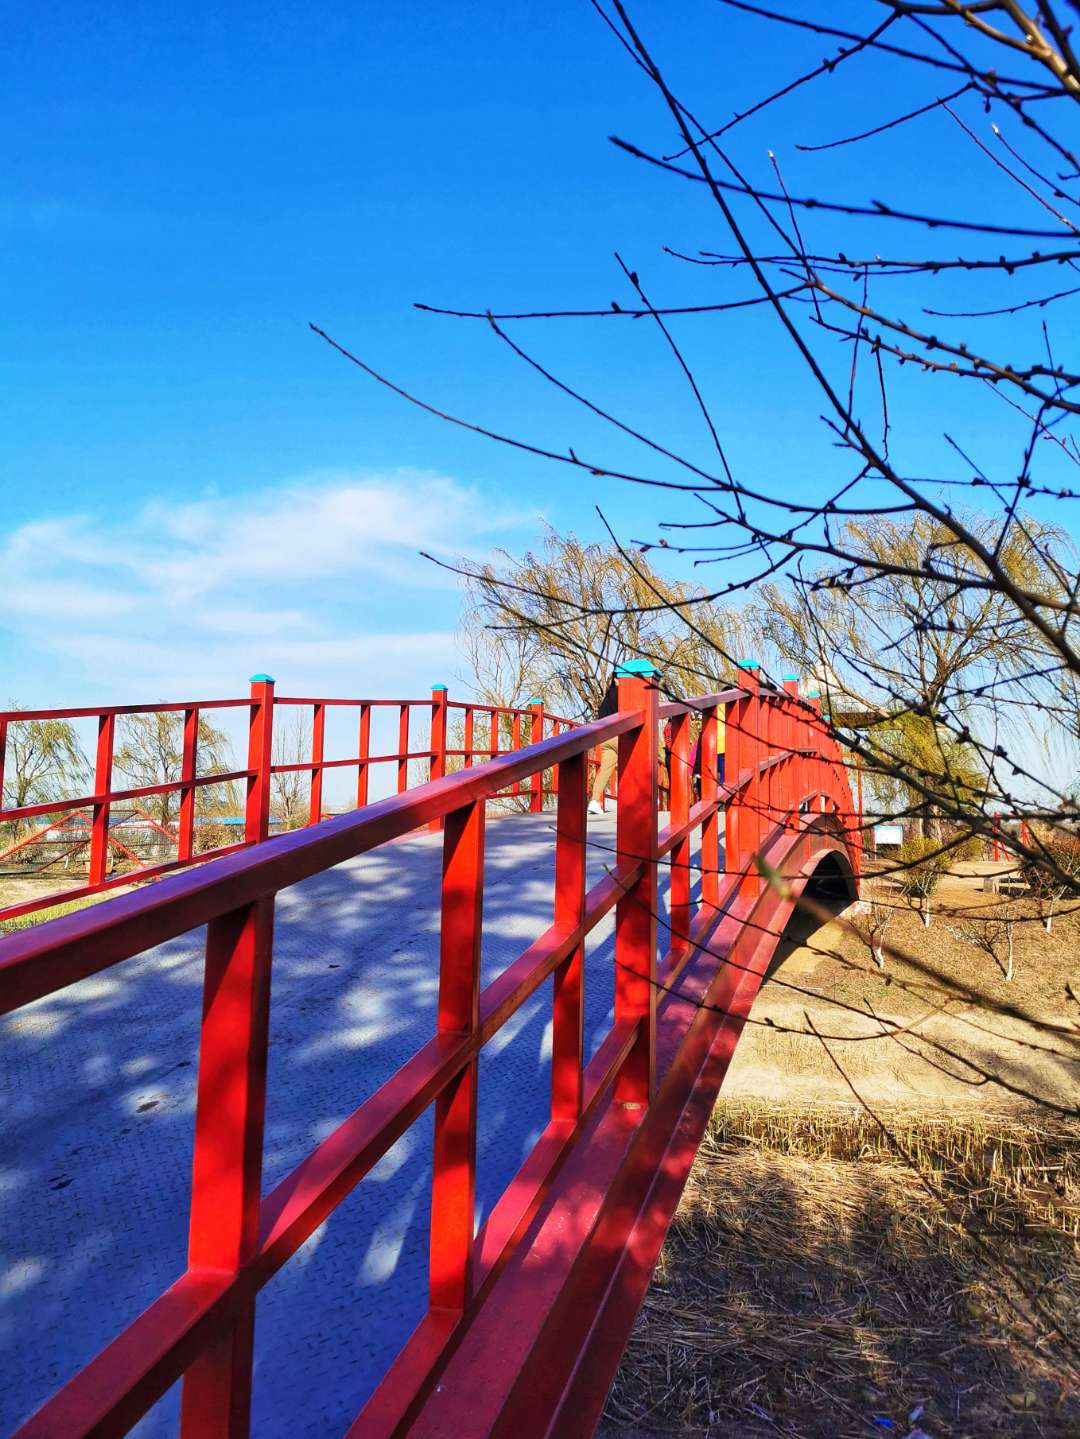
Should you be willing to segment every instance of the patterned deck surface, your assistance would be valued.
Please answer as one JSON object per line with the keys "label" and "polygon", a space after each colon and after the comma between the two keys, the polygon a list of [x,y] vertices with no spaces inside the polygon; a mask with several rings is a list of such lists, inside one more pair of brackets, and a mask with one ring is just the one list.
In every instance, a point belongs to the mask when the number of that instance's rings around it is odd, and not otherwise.
{"label": "patterned deck surface", "polygon": [[[0,1433],[7,1433],[141,1311],[184,1267],[202,967],[202,932],[194,932],[0,1021]],[[424,1042],[434,1030],[437,990],[439,837],[424,833],[314,877],[279,896],[276,918],[264,1189],[269,1189]],[[253,1429],[256,1436],[327,1436],[343,1433],[423,1312],[426,1296],[431,1130],[430,1111],[394,1148],[259,1296]],[[551,981],[484,1048],[480,1069],[478,1220],[482,1221],[546,1122],[549,1090]],[[485,883],[483,982],[488,983],[552,920],[553,815],[503,817],[488,824]],[[612,1019],[612,916],[590,938],[586,968],[586,1052],[591,1055]],[[602,877],[614,845],[613,817],[590,819],[589,884]],[[179,1391],[173,1390],[132,1432],[153,1437],[175,1434]]]}

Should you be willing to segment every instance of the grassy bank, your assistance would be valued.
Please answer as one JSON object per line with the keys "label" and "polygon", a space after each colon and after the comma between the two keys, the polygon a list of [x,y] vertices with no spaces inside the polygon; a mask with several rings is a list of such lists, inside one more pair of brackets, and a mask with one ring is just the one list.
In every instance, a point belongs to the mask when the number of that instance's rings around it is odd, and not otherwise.
{"label": "grassy bank", "polygon": [[931,1436],[1073,1436],[1080,1433],[1080,1251],[1080,1129],[1007,1115],[883,1113],[889,1137],[861,1109],[843,1104],[799,1108],[723,1099],[718,1105],[612,1391],[603,1428],[606,1435],[697,1434],[835,1439],[920,1430]]}

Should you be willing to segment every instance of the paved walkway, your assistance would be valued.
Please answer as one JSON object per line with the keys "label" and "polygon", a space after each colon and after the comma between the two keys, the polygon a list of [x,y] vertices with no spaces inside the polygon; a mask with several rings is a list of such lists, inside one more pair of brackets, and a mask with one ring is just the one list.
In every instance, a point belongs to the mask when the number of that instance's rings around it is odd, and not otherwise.
{"label": "paved walkway", "polygon": [[[5,1435],[143,1309],[184,1268],[202,968],[202,932],[195,932],[0,1020],[0,1429]],[[440,837],[425,834],[394,844],[307,881],[278,897],[263,1190],[268,1190],[431,1035],[436,1011]],[[258,1307],[253,1429],[257,1436],[331,1436],[345,1430],[425,1309],[431,1136],[430,1111],[392,1150],[261,1294]],[[480,1069],[478,1220],[482,1222],[546,1122],[549,1090],[551,985],[550,980],[483,1050]],[[553,885],[553,815],[500,817],[488,825],[482,982],[486,984],[550,923]],[[590,1055],[610,1025],[613,985],[611,915],[591,937],[587,957],[586,1051]],[[615,844],[613,819],[590,819],[589,883],[601,878]],[[174,1390],[132,1431],[143,1437],[175,1434],[179,1390]]]}

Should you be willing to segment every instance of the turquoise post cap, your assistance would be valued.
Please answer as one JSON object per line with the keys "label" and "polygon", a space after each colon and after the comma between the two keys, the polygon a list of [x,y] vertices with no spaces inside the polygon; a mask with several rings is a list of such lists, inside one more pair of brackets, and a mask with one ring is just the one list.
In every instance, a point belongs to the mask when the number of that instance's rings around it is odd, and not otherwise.
{"label": "turquoise post cap", "polygon": [[800,677],[796,674],[784,674],[782,677],[783,682],[798,682]]}
{"label": "turquoise post cap", "polygon": [[436,684],[432,686],[432,691],[439,691],[446,692],[448,687],[444,684]]}
{"label": "turquoise post cap", "polygon": [[755,660],[749,659],[746,659],[739,661],[738,666],[741,669],[752,670],[756,670],[760,668],[760,664]]}
{"label": "turquoise post cap", "polygon": [[528,699],[524,702],[526,706],[539,705],[543,704],[542,698],[538,697],[533,697]]}
{"label": "turquoise post cap", "polygon": [[253,683],[259,682],[274,683],[274,679],[271,675],[264,673],[256,673],[250,677],[250,682]]}
{"label": "turquoise post cap", "polygon": [[615,678],[637,676],[655,676],[661,673],[659,669],[652,661],[644,659],[627,660],[615,666]]}

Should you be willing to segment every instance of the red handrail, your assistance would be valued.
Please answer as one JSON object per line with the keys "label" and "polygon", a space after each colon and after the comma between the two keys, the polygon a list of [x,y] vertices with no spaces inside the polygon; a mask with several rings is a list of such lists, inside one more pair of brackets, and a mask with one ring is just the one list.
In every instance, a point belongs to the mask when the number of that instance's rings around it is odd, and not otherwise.
{"label": "red handrail", "polygon": [[[306,829],[275,837],[148,887],[0,940],[0,1014],[24,1006],[202,925],[207,925],[188,1262],[186,1273],[17,1431],[23,1437],[125,1432],[181,1376],[183,1438],[248,1432],[256,1294],[428,1106],[435,1103],[429,1313],[364,1410],[368,1433],[389,1433],[402,1423],[467,1329],[553,1181],[560,1164],[606,1097],[634,1109],[649,1105],[655,1090],[657,984],[671,985],[742,885],[761,886],[759,860],[812,804],[843,819],[854,811],[840,751],[814,708],[794,695],[762,690],[751,674],[746,688],[661,707],[652,680],[637,672],[619,679],[619,712]],[[439,820],[444,822],[438,1032],[263,1199],[261,1177],[275,896],[281,889]],[[554,923],[482,992],[479,986],[485,803],[548,771],[557,774]],[[475,1238],[476,1094],[481,1049],[549,976],[554,976],[551,1121]],[[587,763],[592,748],[610,738],[619,744],[616,860],[605,879],[585,891]],[[586,935],[615,908],[615,1022],[591,1061],[584,1063],[582,1036],[582,980]],[[253,772],[247,820],[256,831],[265,823],[270,698],[264,689],[251,705]],[[658,831],[656,753],[660,716],[673,719],[671,823]],[[671,856],[671,943],[662,959],[657,954],[657,868]],[[698,716],[704,743],[701,798],[695,799],[688,757],[689,723]],[[696,911],[691,899],[689,838],[701,829],[702,896]],[[725,722],[730,771],[721,787],[714,764],[717,720]],[[726,805],[726,883],[721,893],[718,826]]]}

